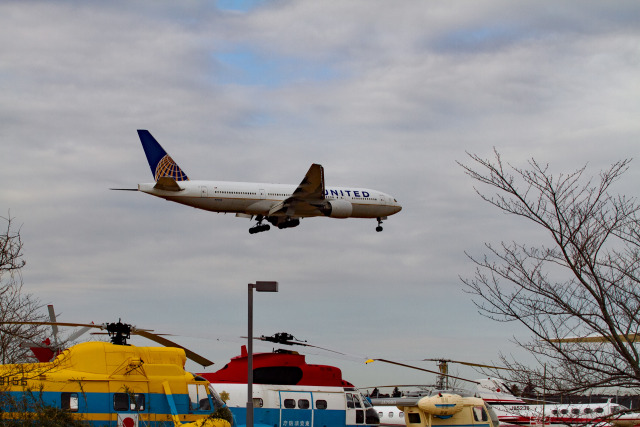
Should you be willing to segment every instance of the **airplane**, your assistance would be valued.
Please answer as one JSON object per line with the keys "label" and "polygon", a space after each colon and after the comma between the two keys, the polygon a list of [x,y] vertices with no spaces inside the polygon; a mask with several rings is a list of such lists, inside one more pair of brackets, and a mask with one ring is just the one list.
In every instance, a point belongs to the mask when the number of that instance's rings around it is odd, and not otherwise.
{"label": "airplane", "polygon": [[[333,366],[308,364],[304,356],[295,351],[277,349],[272,352],[253,354],[253,379],[254,425],[266,426],[335,427],[370,427],[379,425],[379,419],[371,404],[354,385],[343,379],[340,369]],[[197,374],[203,378],[207,379],[220,394],[233,414],[238,427],[246,424],[248,357],[246,346],[242,345],[240,356],[233,357],[222,369],[215,372]],[[315,346],[288,339],[293,337],[285,332],[269,337],[263,337],[255,339],[289,345]]]}
{"label": "airplane", "polygon": [[[502,427],[529,426],[541,426],[544,413],[544,425],[549,427],[558,426],[581,426],[605,423],[623,427],[632,427],[640,422],[639,414],[625,413],[628,409],[622,405],[608,401],[604,403],[576,404],[563,404],[554,402],[532,405],[513,395],[509,388],[502,380],[495,378],[476,379],[477,387],[469,390],[455,389],[445,392],[456,393],[462,395],[472,395],[480,398],[491,408]],[[439,391],[435,389],[409,392],[397,398],[371,398],[372,402],[380,417],[380,426],[402,426],[406,425],[404,406],[407,402],[412,403],[418,397],[433,395]]]}
{"label": "airplane", "polygon": [[[74,419],[80,420],[91,426],[137,427],[142,426],[158,427],[171,425],[175,427],[231,427],[233,419],[226,406],[210,383],[203,378],[186,371],[184,367],[187,357],[206,365],[212,363],[206,359],[146,330],[118,322],[101,325],[58,323],[63,326],[82,326],[106,329],[112,337],[112,342],[87,342],[78,344],[66,349],[51,362],[0,365],[0,390],[2,394],[0,409],[3,419],[19,419],[30,414],[24,414],[42,404],[71,413]],[[140,347],[127,345],[126,340],[132,334],[137,334],[171,346],[167,347]],[[30,324],[51,324],[51,322],[30,322]],[[1,322],[6,323],[27,323],[23,322]]]}
{"label": "airplane", "polygon": [[381,222],[402,209],[397,200],[388,194],[375,190],[357,187],[325,187],[323,166],[313,163],[299,185],[219,181],[202,181],[190,180],[184,172],[166,152],[148,130],[137,130],[139,136],[154,178],[156,182],[139,184],[137,189],[113,189],[120,190],[139,191],[174,202],[204,210],[222,213],[235,213],[237,217],[256,219],[256,225],[249,229],[250,234],[268,231],[270,227],[265,221],[281,229],[299,226],[301,218],[312,217],[347,218],[375,218],[378,224],[376,228],[377,233],[383,230]]}

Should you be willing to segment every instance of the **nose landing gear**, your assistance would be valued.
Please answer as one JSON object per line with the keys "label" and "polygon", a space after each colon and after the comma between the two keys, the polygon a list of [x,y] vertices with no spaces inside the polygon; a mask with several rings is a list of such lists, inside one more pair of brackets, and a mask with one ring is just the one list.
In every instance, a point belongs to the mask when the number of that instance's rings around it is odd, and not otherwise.
{"label": "nose landing gear", "polygon": [[376,232],[381,232],[383,230],[382,223],[383,219],[387,219],[385,218],[377,217],[378,225],[376,228]]}

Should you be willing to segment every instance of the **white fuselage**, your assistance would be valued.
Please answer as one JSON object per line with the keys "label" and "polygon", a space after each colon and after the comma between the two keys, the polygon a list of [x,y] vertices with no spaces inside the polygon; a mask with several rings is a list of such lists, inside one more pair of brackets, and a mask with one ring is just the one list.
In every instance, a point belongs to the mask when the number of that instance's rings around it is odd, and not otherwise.
{"label": "white fuselage", "polygon": [[[297,185],[217,181],[191,181],[179,181],[180,191],[168,191],[155,188],[156,183],[144,183],[138,185],[138,190],[171,201],[209,211],[253,215],[269,215],[271,209],[279,203],[290,197],[296,189]],[[349,202],[352,206],[352,211],[348,217],[359,218],[379,218],[394,214],[401,210],[399,203],[391,196],[376,190],[353,187],[325,187],[325,200],[330,201],[338,200]],[[314,216],[324,216],[320,210],[316,210],[300,215],[294,215],[299,217]]]}
{"label": "white fuselage", "polygon": [[[313,386],[253,384],[254,425],[258,426],[339,427],[369,427],[377,424],[366,414],[367,410],[371,411],[370,406],[363,396],[355,389],[346,391],[343,387],[323,386]],[[246,424],[247,384],[216,383],[214,387],[226,402],[233,414],[237,425],[242,427]]]}
{"label": "white fuselage", "polygon": [[380,426],[405,426],[406,424],[403,411],[396,407],[390,406],[387,407],[383,406],[377,406],[373,408],[378,412],[380,420]]}

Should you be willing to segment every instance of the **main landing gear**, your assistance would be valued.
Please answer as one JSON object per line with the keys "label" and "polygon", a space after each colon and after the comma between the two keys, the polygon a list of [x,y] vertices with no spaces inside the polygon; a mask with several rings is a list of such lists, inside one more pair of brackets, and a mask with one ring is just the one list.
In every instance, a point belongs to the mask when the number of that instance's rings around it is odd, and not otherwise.
{"label": "main landing gear", "polygon": [[249,229],[249,233],[251,234],[255,234],[261,232],[267,231],[270,229],[270,225],[266,224],[261,224],[265,217],[261,216],[261,215],[257,217],[257,224],[253,227]]}
{"label": "main landing gear", "polygon": [[381,232],[383,230],[382,223],[382,218],[379,217],[377,218],[378,224],[377,228],[376,226],[376,231],[379,232]]}

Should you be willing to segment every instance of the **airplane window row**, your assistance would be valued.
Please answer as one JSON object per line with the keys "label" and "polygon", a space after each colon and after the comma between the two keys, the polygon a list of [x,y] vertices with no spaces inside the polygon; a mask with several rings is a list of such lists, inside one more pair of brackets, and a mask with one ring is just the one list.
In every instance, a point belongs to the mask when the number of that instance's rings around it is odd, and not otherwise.
{"label": "airplane window row", "polygon": [[255,195],[258,193],[252,192],[242,192],[226,191],[222,191],[216,190],[215,193],[218,194],[232,194],[251,195]]}
{"label": "airplane window row", "polygon": [[[391,410],[388,414],[388,418],[394,418],[394,412],[391,412]],[[399,412],[398,418],[404,418],[404,412]],[[381,419],[384,415],[384,413],[382,412],[378,412],[379,417],[381,417]]]}
{"label": "airplane window row", "polygon": [[[601,414],[605,411],[602,407],[590,408],[588,407],[583,410],[584,415],[585,414],[590,414],[594,413]],[[557,410],[555,409],[550,412],[554,415],[566,415],[569,413],[569,409],[563,408],[564,409]],[[579,408],[572,408],[570,411],[572,415],[579,415],[581,412]]]}
{"label": "airplane window row", "polygon": [[113,405],[114,411],[145,411],[145,394],[114,393],[113,400]]}
{"label": "airplane window row", "polygon": [[287,197],[291,196],[291,194],[281,193],[268,193],[269,196],[282,196]]}
{"label": "airplane window row", "polygon": [[[329,200],[343,199],[348,196],[337,196],[339,197],[333,196],[327,196],[325,197],[328,201]],[[362,197],[351,197],[360,200],[367,200],[376,201],[379,199],[375,198],[369,197],[368,198]]]}
{"label": "airplane window row", "polygon": [[[310,404],[309,400],[305,399],[298,399],[298,402],[294,399],[285,399],[283,403],[284,403],[284,408],[289,409],[295,409],[296,407],[299,409],[310,409]],[[327,409],[328,404],[326,400],[320,400],[322,399],[316,401],[316,409]]]}

